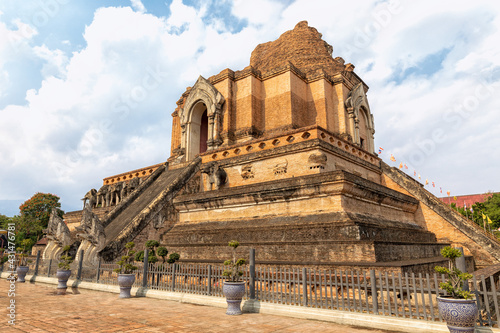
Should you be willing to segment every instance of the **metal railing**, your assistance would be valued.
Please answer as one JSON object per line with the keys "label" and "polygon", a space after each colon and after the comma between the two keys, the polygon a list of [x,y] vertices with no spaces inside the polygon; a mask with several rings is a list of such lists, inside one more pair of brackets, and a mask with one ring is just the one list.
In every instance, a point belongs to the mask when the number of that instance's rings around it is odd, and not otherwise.
{"label": "metal railing", "polygon": [[[445,280],[444,276],[435,274],[382,272],[371,270],[353,270],[298,268],[255,264],[255,252],[251,251],[250,264],[243,268],[242,280],[247,284],[245,299],[253,299],[262,302],[373,314],[431,321],[443,321],[437,307],[437,295],[444,293],[439,287],[439,283]],[[144,263],[137,263],[135,286],[150,289],[222,297],[222,288],[224,281],[222,264],[162,263],[151,264],[147,262],[147,253]],[[498,327],[500,295],[498,291],[499,279],[492,277],[474,277],[469,283],[470,291],[475,294],[480,314],[477,324],[482,326]],[[117,285],[117,273],[112,270],[119,266],[115,263],[99,261],[96,266],[85,266],[76,261],[73,265],[77,270],[73,277],[81,281],[113,285]],[[57,269],[57,259],[42,259],[38,256],[29,266],[34,275],[54,277]]]}

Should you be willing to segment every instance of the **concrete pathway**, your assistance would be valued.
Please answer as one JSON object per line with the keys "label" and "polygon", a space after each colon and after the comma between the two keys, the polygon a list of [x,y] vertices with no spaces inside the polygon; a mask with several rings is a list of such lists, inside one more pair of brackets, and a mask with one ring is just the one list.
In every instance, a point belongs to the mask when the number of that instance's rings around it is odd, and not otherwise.
{"label": "concrete pathway", "polygon": [[[0,278],[0,333],[39,332],[199,332],[312,332],[378,333],[395,331],[367,329],[324,322],[262,314],[246,313],[240,316],[227,316],[224,309],[142,297],[136,297],[129,299],[119,299],[117,294],[81,289],[69,289],[66,295],[57,295],[55,286],[29,283],[15,283],[15,297],[9,297],[9,282]],[[15,299],[15,326],[8,324],[9,301]]]}

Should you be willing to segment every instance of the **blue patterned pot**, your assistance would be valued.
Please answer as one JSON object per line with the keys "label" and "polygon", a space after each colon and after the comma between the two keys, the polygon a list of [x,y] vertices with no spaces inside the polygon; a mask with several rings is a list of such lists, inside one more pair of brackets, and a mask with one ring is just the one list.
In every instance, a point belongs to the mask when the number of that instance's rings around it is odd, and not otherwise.
{"label": "blue patterned pot", "polygon": [[58,293],[63,293],[66,291],[67,287],[67,282],[71,274],[71,270],[58,269],[56,273],[56,276],[58,280],[58,284],[57,289],[58,289]]}
{"label": "blue patterned pot", "polygon": [[118,274],[118,284],[120,287],[120,291],[119,298],[131,298],[131,293],[130,295],[131,288],[135,280],[135,274]]}
{"label": "blue patterned pot", "polygon": [[474,332],[474,329],[478,315],[478,310],[476,300],[455,299],[450,297],[437,297],[439,311],[442,317],[446,321],[449,331],[452,333]]}
{"label": "blue patterned pot", "polygon": [[29,271],[29,267],[27,266],[17,266],[16,271],[18,277],[17,282],[25,283],[25,277],[28,271]]}
{"label": "blue patterned pot", "polygon": [[242,314],[240,306],[243,297],[245,293],[245,282],[231,282],[225,281],[223,287],[223,294],[225,295],[228,306],[226,314],[229,315],[240,315]]}

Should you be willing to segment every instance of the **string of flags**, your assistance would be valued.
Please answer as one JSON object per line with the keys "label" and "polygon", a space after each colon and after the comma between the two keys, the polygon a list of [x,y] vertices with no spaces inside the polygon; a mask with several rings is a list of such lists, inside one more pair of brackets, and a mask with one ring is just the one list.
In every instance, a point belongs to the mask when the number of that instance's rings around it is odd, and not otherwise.
{"label": "string of flags", "polygon": [[[413,177],[416,179],[418,176],[418,180],[423,182],[424,186],[432,186],[432,188],[434,188],[438,187],[439,189],[439,193],[443,194],[443,190],[442,186],[437,186],[437,182],[432,180],[430,180],[427,178],[423,181],[422,180],[421,174],[417,172],[418,171],[414,169],[413,173]],[[403,161],[399,161],[399,169],[404,171],[409,169],[408,165]],[[390,154],[390,158],[389,156],[390,161],[397,163],[397,160],[395,156],[391,153]],[[384,148],[380,147],[379,146],[378,153],[380,155],[384,152]],[[451,195],[451,191],[447,190],[449,191],[446,191],[447,196],[450,197]],[[453,198],[456,202],[457,198],[458,197],[454,196]]]}

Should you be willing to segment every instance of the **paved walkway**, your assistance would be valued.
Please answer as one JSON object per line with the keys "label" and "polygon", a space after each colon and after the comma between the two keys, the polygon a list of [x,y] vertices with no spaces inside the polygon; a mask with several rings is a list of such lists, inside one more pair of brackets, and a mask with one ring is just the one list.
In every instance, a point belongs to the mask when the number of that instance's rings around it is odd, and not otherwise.
{"label": "paved walkway", "polygon": [[[150,298],[119,299],[117,294],[80,289],[76,290],[69,288],[66,295],[57,295],[55,286],[27,283],[16,283],[15,297],[9,297],[9,282],[0,278],[0,332],[27,332],[31,333],[40,332],[196,332],[320,332],[371,333],[391,332],[391,331],[367,329],[330,323],[263,314],[245,313],[240,316],[225,316],[225,309],[206,306],[201,306]],[[15,299],[16,311],[15,327],[8,324],[8,306],[11,299]]]}

